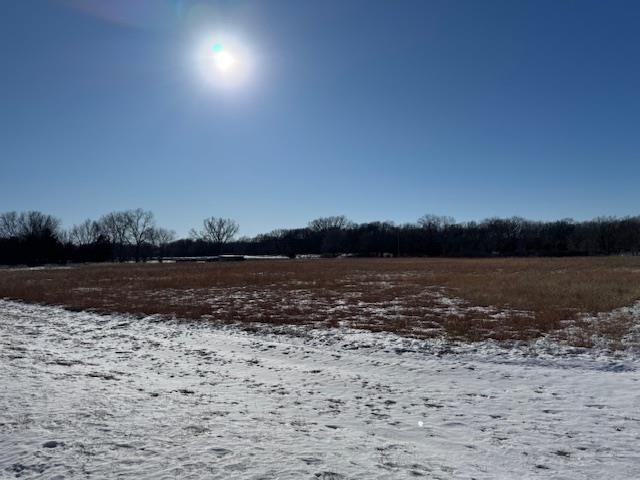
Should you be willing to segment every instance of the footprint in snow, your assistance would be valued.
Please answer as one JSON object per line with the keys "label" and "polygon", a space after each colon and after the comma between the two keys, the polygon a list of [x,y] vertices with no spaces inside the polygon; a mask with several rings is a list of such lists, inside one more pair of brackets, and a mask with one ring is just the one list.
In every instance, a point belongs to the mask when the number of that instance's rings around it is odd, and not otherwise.
{"label": "footprint in snow", "polygon": [[44,443],[43,443],[42,447],[51,449],[52,448],[56,448],[60,446],[64,446],[64,444],[63,442],[55,441],[48,441]]}
{"label": "footprint in snow", "polygon": [[320,472],[315,474],[315,477],[322,480],[340,480],[346,478],[344,475],[338,473],[327,471],[323,471],[325,472]]}
{"label": "footprint in snow", "polygon": [[231,450],[219,447],[214,447],[208,450],[211,452],[219,457],[222,457],[227,455],[231,453]]}

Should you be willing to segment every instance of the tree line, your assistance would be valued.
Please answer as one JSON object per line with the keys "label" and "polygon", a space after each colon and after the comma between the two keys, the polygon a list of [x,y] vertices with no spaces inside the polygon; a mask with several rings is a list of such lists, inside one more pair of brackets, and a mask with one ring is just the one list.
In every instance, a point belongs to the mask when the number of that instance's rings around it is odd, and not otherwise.
{"label": "tree line", "polygon": [[[8,212],[0,214],[0,264],[9,265],[37,265],[51,263],[121,261],[145,261],[152,258],[162,261],[171,245],[180,244],[174,231],[158,226],[152,212],[138,208],[133,210],[116,211],[104,215],[96,220],[89,219],[66,230],[62,228],[60,220],[53,216],[36,211],[20,212]],[[231,219],[212,217],[204,220],[202,230],[192,230],[190,241],[202,245],[203,255],[220,255],[224,245],[238,233],[239,225]],[[184,256],[184,252],[179,252],[176,256]],[[175,247],[171,250],[175,256]]]}
{"label": "tree line", "polygon": [[355,223],[343,216],[321,217],[310,222],[304,228],[280,229],[253,237],[236,238],[239,228],[237,222],[229,218],[210,217],[203,220],[201,229],[191,229],[189,238],[177,239],[174,231],[158,226],[151,211],[136,209],[108,213],[96,220],[89,219],[65,231],[56,217],[35,211],[0,213],[0,264],[17,265],[35,265],[48,263],[162,260],[167,257],[217,256],[224,253],[242,255],[280,255],[293,258],[299,255],[412,256],[457,257],[518,256],[640,255],[640,216],[626,217],[603,217],[580,222],[569,219],[554,221],[533,221],[520,218],[492,218],[481,221],[457,222],[449,216],[425,215],[415,222],[400,225],[387,221]]}
{"label": "tree line", "polygon": [[421,256],[444,257],[535,256],[560,256],[640,254],[640,216],[620,218],[612,217],[601,217],[588,221],[579,222],[569,219],[554,221],[532,221],[517,217],[504,219],[492,218],[481,221],[457,222],[451,217],[432,215],[425,215],[415,222],[398,225],[388,221],[382,222],[353,223],[343,216],[320,218],[309,223],[307,227],[298,229],[278,230],[249,239],[242,239],[233,244],[234,252],[253,255],[276,254],[291,256],[308,253],[332,256],[340,254],[350,254],[358,256]]}

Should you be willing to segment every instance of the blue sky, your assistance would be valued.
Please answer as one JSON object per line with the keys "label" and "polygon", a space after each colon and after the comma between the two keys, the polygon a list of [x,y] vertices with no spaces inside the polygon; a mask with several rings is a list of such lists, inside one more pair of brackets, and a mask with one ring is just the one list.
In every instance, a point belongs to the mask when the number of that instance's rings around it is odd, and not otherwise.
{"label": "blue sky", "polygon": [[[242,234],[251,235],[281,227],[302,226],[317,216],[344,214],[356,221],[380,220],[413,221],[425,213],[449,215],[461,220],[517,215],[535,219],[640,214],[640,3],[635,1],[521,1],[335,0],[319,1],[279,0],[202,2],[166,0],[35,0],[0,2],[0,211],[38,209],[62,218],[66,226],[115,210],[141,207],[154,212],[159,223],[184,235],[209,215],[237,218]],[[252,71],[229,89],[204,79],[197,60],[202,42],[216,43],[223,34],[240,46]]]}

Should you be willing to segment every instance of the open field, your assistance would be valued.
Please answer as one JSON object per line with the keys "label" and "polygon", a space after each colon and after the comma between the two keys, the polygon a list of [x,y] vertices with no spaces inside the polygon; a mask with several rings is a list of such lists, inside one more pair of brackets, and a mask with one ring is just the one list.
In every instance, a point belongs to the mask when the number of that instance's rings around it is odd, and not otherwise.
{"label": "open field", "polygon": [[392,332],[419,338],[441,337],[460,341],[503,340],[531,340],[547,335],[571,345],[589,347],[597,343],[613,350],[637,345],[639,321],[637,303],[640,299],[640,257],[600,257],[596,258],[450,259],[352,259],[244,262],[215,264],[119,264],[78,266],[62,269],[0,270],[0,297],[61,306],[74,310],[88,310],[101,313],[159,314],[188,319],[206,319],[227,323],[286,325],[337,326]]}

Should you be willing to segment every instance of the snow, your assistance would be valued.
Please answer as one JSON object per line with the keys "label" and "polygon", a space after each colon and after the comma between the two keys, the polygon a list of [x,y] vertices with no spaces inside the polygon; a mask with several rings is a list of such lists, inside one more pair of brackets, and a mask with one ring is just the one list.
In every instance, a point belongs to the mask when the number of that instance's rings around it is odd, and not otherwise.
{"label": "snow", "polygon": [[252,332],[212,324],[65,311],[59,308],[0,302],[0,478],[207,478],[274,479],[411,478],[514,479],[542,478],[565,479],[640,478],[640,360],[635,352],[613,354],[604,350],[563,347],[545,339],[529,344],[453,344],[440,340],[425,341],[348,329],[259,328]]}

